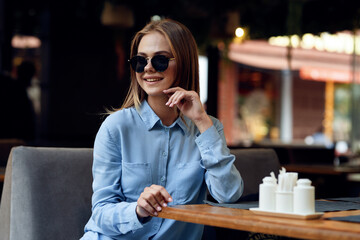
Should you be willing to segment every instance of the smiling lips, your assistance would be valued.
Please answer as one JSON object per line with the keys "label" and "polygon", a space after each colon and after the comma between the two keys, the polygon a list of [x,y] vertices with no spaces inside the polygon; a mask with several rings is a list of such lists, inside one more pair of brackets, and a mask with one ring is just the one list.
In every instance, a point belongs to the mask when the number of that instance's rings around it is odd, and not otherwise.
{"label": "smiling lips", "polygon": [[154,82],[162,80],[162,78],[150,78],[148,79],[144,79],[145,81],[150,82]]}

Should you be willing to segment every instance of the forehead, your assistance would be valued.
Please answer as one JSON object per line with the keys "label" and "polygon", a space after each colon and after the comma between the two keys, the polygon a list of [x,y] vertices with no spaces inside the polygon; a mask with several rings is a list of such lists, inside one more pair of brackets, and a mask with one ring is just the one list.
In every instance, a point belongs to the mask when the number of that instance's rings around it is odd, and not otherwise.
{"label": "forehead", "polygon": [[166,52],[171,53],[171,48],[169,43],[163,34],[160,33],[156,31],[153,31],[143,36],[139,44],[138,49],[138,53],[142,53],[148,55],[154,54],[158,52]]}

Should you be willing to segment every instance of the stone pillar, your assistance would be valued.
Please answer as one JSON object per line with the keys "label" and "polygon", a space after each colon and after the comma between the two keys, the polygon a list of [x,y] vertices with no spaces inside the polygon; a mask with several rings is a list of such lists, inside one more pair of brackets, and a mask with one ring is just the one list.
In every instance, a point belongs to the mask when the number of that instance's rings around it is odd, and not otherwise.
{"label": "stone pillar", "polygon": [[293,99],[292,92],[292,74],[291,70],[287,69],[283,70],[282,71],[282,75],[281,94],[281,98],[280,102],[281,102],[280,125],[280,138],[284,143],[288,143],[292,141],[293,135],[293,110],[292,97]]}

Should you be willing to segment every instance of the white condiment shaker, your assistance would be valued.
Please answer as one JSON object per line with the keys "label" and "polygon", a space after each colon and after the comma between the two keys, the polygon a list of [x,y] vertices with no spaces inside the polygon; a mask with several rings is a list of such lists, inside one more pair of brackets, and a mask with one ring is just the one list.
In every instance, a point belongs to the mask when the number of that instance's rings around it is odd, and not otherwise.
{"label": "white condiment shaker", "polygon": [[276,212],[287,213],[293,213],[293,192],[291,191],[276,191]]}
{"label": "white condiment shaker", "polygon": [[308,179],[300,179],[297,181],[297,185],[298,186],[294,187],[294,213],[299,214],[311,214],[315,213],[315,188],[311,185],[311,181]]}
{"label": "white condiment shaker", "polygon": [[277,185],[276,184],[276,179],[272,177],[266,177],[264,178],[263,179],[263,183],[259,185],[259,208],[260,210],[271,211],[275,211],[275,193]]}

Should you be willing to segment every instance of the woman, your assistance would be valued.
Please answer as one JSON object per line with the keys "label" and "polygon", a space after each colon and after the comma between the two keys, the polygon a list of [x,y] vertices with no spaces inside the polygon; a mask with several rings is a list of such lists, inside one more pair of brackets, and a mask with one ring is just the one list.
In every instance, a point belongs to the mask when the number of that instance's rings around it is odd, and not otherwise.
{"label": "woman", "polygon": [[158,212],[169,205],[202,203],[206,196],[207,189],[218,202],[234,202],[241,196],[243,184],[239,173],[233,165],[234,156],[230,154],[226,144],[221,123],[216,119],[207,115],[199,98],[199,80],[197,46],[191,33],[185,26],[173,20],[167,19],[150,23],[135,35],[131,47],[131,86],[127,97],[121,109],[111,114],[104,122],[98,132],[94,146],[92,215],[85,228],[84,239],[201,239],[203,229],[201,225],[179,222],[173,220],[157,218]]}

